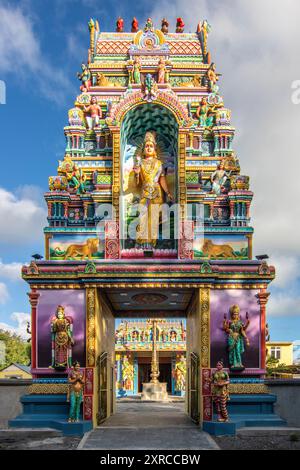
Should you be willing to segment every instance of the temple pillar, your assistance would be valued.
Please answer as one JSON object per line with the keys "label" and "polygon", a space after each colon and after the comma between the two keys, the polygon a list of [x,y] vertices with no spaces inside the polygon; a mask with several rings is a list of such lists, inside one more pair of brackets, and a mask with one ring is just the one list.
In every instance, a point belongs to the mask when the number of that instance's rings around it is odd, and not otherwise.
{"label": "temple pillar", "polygon": [[47,203],[48,211],[48,217],[52,217],[52,209],[53,205],[52,201],[48,201]]}
{"label": "temple pillar", "polygon": [[[113,142],[113,173],[112,196],[112,201],[115,213],[115,222],[119,225],[119,210],[120,188],[120,157],[121,159],[120,150],[120,128],[112,128]],[[108,135],[106,132],[105,136],[106,148],[108,145]]]}
{"label": "temple pillar", "polygon": [[115,410],[115,382],[116,378],[115,369],[115,334],[114,336],[115,322],[114,317],[109,305],[103,292],[95,287],[87,287],[86,291],[87,317],[87,331],[86,335],[87,361],[87,367],[92,367],[94,374],[93,411],[92,415],[94,427],[98,425],[112,414]]}
{"label": "temple pillar", "polygon": [[88,204],[89,206],[88,202],[85,201],[83,204],[84,208],[84,219],[87,219],[88,217]]}
{"label": "temple pillar", "polygon": [[266,306],[270,295],[271,294],[265,290],[267,289],[261,289],[261,291],[255,296],[258,300],[258,304],[260,305],[260,322],[261,340],[260,344],[261,352],[261,369],[265,369],[266,367]]}
{"label": "temple pillar", "polygon": [[210,289],[206,287],[201,288],[196,289],[192,303],[188,312],[187,321],[187,382],[189,385],[186,395],[186,404],[187,412],[196,423],[202,425],[203,421],[212,419],[212,400],[211,395],[203,395],[204,385],[204,372],[210,374]]}
{"label": "temple pillar", "polygon": [[63,203],[64,207],[64,217],[67,218],[68,218],[68,202],[65,202]]}
{"label": "temple pillar", "polygon": [[40,296],[36,289],[32,289],[32,290],[28,295],[31,306],[31,368],[34,369],[37,367],[37,310],[38,300]]}
{"label": "temple pillar", "polygon": [[230,200],[229,204],[230,208],[230,217],[231,219],[234,218],[235,213],[234,215],[235,202],[231,200]]}
{"label": "temple pillar", "polygon": [[246,203],[246,218],[249,219],[250,217],[250,209],[251,203],[252,202],[248,201]]}

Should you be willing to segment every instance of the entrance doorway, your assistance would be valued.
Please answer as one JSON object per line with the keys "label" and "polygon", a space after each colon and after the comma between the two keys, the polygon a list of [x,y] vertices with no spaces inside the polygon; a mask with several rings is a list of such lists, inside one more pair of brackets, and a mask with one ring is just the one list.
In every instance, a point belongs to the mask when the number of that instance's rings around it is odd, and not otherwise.
{"label": "entrance doorway", "polygon": [[[198,338],[195,334],[199,318],[198,314],[199,310],[198,296],[193,289],[150,289],[140,290],[133,288],[123,288],[106,290],[102,295],[102,316],[109,310],[110,316],[108,321],[109,331],[114,331],[114,341],[111,345],[112,336],[108,335],[108,329],[103,329],[101,345],[106,344],[111,348],[111,354],[113,370],[109,369],[112,373],[111,380],[113,387],[108,386],[107,393],[112,389],[114,397],[113,403],[108,404],[108,415],[116,412],[123,402],[141,403],[141,394],[143,390],[143,383],[151,382],[151,363],[155,355],[152,348],[155,348],[159,371],[159,382],[167,384],[167,392],[172,402],[180,402],[185,410],[195,422],[199,422],[200,400],[199,388],[200,374],[196,374],[195,367],[191,367],[191,352],[199,352]],[[107,308],[103,308],[105,299]],[[187,323],[188,325],[188,339],[187,336]]]}

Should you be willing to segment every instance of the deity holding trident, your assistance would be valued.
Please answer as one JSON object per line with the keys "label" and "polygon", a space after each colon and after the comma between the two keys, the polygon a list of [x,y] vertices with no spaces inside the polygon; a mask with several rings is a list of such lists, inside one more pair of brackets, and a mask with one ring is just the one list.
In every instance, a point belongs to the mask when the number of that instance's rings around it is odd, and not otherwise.
{"label": "deity holding trident", "polygon": [[157,157],[157,146],[155,132],[149,131],[145,135],[141,159],[137,159],[135,163],[134,168],[137,186],[141,188],[141,198],[139,204],[140,213],[139,220],[139,224],[137,228],[137,242],[148,250],[156,246],[159,229],[159,219],[164,192],[172,202],[173,196],[169,190],[168,187],[162,163]]}

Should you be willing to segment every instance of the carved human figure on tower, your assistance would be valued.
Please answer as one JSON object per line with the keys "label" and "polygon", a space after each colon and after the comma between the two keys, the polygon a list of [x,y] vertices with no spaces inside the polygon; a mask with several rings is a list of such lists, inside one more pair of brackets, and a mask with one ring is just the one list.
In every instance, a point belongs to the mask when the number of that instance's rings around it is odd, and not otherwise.
{"label": "carved human figure on tower", "polygon": [[207,49],[207,43],[208,35],[211,30],[211,27],[207,21],[208,20],[204,20],[201,25],[201,21],[197,26],[197,33],[200,41],[205,63],[209,64],[211,60],[210,58],[210,54]]}
{"label": "carved human figure on tower", "polygon": [[229,310],[230,315],[230,319],[228,321],[226,313],[224,316],[223,326],[223,330],[227,333],[228,337],[227,343],[228,345],[228,353],[230,369],[240,371],[244,369],[244,366],[242,362],[242,357],[245,350],[245,345],[250,346],[249,340],[246,334],[246,331],[250,323],[247,311],[246,316],[246,321],[244,324],[240,318],[240,309],[238,305],[232,305]]}
{"label": "carved human figure on tower", "polygon": [[158,67],[158,83],[166,83],[167,81],[167,75],[166,62],[164,58],[162,58],[159,60]]}
{"label": "carved human figure on tower", "polygon": [[69,419],[67,420],[70,422],[78,422],[80,417],[80,409],[81,403],[83,399],[83,389],[85,384],[84,377],[80,369],[80,363],[76,361],[73,365],[73,369],[70,373],[68,379],[68,394],[67,399],[70,403]]}
{"label": "carved human figure on tower", "polygon": [[223,368],[223,362],[219,361],[217,364],[217,369],[212,375],[211,381],[212,385],[212,393],[213,401],[215,402],[217,411],[218,419],[219,422],[227,422],[229,418],[227,408],[227,402],[229,399],[229,392],[228,388],[229,384],[229,377],[227,372]]}
{"label": "carved human figure on tower", "polygon": [[211,127],[213,124],[214,119],[214,115],[212,111],[210,106],[207,101],[207,98],[203,97],[196,111],[196,116],[198,119],[198,125],[202,127]]}
{"label": "carved human figure on tower", "polygon": [[72,366],[72,346],[74,345],[73,334],[73,321],[71,317],[65,317],[65,310],[62,305],[58,305],[55,316],[51,320],[52,353],[52,362],[51,367],[58,369],[64,369]]}
{"label": "carved human figure on tower", "polygon": [[217,93],[218,91],[218,87],[216,84],[219,79],[219,78],[216,72],[216,67],[215,63],[212,63],[209,68],[207,72],[208,83],[209,89],[210,92]]}
{"label": "carved human figure on tower", "polygon": [[91,86],[91,74],[86,64],[82,63],[81,68],[82,68],[82,72],[81,73],[77,73],[78,79],[81,80],[82,84],[80,88],[81,91],[83,92],[87,92]]}
{"label": "carved human figure on tower", "polygon": [[102,116],[102,111],[100,105],[97,104],[97,100],[96,96],[91,96],[91,101],[89,106],[84,106],[84,110],[87,114],[86,118],[89,130],[90,129],[91,130],[98,126],[100,120]]}
{"label": "carved human figure on tower", "polygon": [[170,200],[173,200],[173,196],[169,190],[166,179],[162,163],[157,157],[157,144],[154,132],[150,131],[146,133],[142,150],[142,158],[136,161],[134,168],[136,182],[141,192],[141,196],[139,204],[140,208],[139,225],[137,228],[137,242],[145,248],[150,249],[155,247],[157,242],[159,230],[159,221],[161,206],[164,201],[164,192]]}
{"label": "carved human figure on tower", "polygon": [[142,83],[141,82],[141,66],[139,58],[137,58],[139,57],[135,58],[133,65],[133,83],[138,84]]}
{"label": "carved human figure on tower", "polygon": [[216,171],[212,173],[211,178],[212,188],[212,192],[217,195],[219,195],[222,193],[226,192],[226,187],[225,185],[227,181],[230,176],[225,170],[225,165],[223,161],[222,160],[218,166]]}
{"label": "carved human figure on tower", "polygon": [[81,194],[85,193],[86,189],[85,184],[86,179],[85,176],[73,161],[70,156],[66,156],[64,160],[60,164],[58,170],[59,174],[61,174],[67,178],[68,185],[70,189],[76,189],[77,194]]}
{"label": "carved human figure on tower", "polygon": [[147,74],[142,89],[144,93],[144,99],[149,102],[150,102],[156,99],[158,93],[158,89],[157,84],[151,74]]}

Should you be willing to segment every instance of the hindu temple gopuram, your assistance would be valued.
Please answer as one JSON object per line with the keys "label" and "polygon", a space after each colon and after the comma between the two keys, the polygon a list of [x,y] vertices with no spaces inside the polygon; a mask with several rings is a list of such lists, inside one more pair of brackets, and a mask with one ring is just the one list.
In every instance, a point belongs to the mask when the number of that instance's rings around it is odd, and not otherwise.
{"label": "hindu temple gopuram", "polygon": [[[157,333],[162,345],[158,353],[163,372],[164,357],[168,357],[173,379],[169,393],[185,395],[187,415],[209,432],[221,433],[224,425],[232,432],[240,425],[276,424],[279,420],[273,412],[273,400],[264,383],[266,351],[265,340],[266,305],[269,297],[268,286],[275,276],[275,269],[264,259],[253,259],[250,211],[253,196],[248,177],[241,171],[239,159],[234,150],[234,128],[231,122],[231,111],[225,105],[221,92],[220,73],[211,58],[208,46],[209,25],[207,21],[200,21],[193,33],[186,33],[181,18],[171,27],[166,19],[156,26],[150,18],[140,26],[135,18],[126,30],[123,20],[119,18],[114,32],[101,32],[101,23],[92,18],[89,22],[90,45],[85,63],[78,62],[78,96],[66,116],[66,145],[56,169],[54,161],[45,200],[48,207],[48,224],[45,228],[45,259],[23,266],[22,275],[30,287],[33,383],[22,400],[24,411],[11,425],[53,427],[70,434],[80,433],[99,425],[116,410],[116,396],[141,393],[138,375],[138,359],[152,347],[146,322],[158,318],[162,324],[172,319],[173,327]],[[219,372],[229,379],[229,422],[218,423],[213,400],[212,383],[215,379],[217,363]],[[66,395],[71,375],[73,415],[68,422],[69,410]],[[129,322],[137,322],[134,329]]]}

